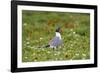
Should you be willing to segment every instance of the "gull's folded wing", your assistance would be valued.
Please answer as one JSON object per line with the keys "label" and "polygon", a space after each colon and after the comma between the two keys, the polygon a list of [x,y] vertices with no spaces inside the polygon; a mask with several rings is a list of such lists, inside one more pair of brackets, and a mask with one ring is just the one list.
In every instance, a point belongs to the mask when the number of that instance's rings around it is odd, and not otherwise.
{"label": "gull's folded wing", "polygon": [[59,37],[55,37],[50,41],[49,45],[57,47],[58,46],[62,43],[62,41]]}

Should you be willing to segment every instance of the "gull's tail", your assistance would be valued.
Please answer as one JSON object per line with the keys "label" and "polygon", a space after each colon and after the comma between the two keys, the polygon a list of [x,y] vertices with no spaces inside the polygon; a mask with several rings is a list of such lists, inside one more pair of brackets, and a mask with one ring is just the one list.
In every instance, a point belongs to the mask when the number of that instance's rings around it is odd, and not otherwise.
{"label": "gull's tail", "polygon": [[49,45],[46,45],[42,46],[37,47],[39,48],[47,48],[51,46]]}
{"label": "gull's tail", "polygon": [[50,47],[50,45],[46,45],[45,48]]}

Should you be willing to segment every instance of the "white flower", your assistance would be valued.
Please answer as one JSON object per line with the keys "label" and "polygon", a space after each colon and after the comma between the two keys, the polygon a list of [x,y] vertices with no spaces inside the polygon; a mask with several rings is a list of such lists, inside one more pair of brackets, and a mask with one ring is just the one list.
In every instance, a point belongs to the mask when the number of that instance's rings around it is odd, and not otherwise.
{"label": "white flower", "polygon": [[61,46],[58,47],[61,48]]}
{"label": "white flower", "polygon": [[73,32],[74,35],[76,32]]}
{"label": "white flower", "polygon": [[28,24],[26,23],[22,24],[25,26]]}
{"label": "white flower", "polygon": [[34,48],[34,46],[33,46],[29,48]]}
{"label": "white flower", "polygon": [[73,31],[73,29],[69,30],[72,31]]}
{"label": "white flower", "polygon": [[28,44],[29,44],[29,40],[28,42],[25,43]]}
{"label": "white flower", "polygon": [[35,59],[34,61],[36,62],[38,60]]}
{"label": "white flower", "polygon": [[74,55],[79,56],[78,52],[77,54]]}
{"label": "white flower", "polygon": [[26,60],[28,57],[25,57]]}
{"label": "white flower", "polygon": [[43,51],[45,51],[45,49],[40,49]]}
{"label": "white flower", "polygon": [[41,40],[44,38],[40,37],[40,41]]}
{"label": "white flower", "polygon": [[33,53],[33,56],[35,56],[35,53]]}
{"label": "white flower", "polygon": [[58,55],[56,53],[53,55]]}
{"label": "white flower", "polygon": [[74,44],[71,44],[71,48],[73,45]]}
{"label": "white flower", "polygon": [[83,53],[82,55],[85,57],[87,55]]}
{"label": "white flower", "polygon": [[50,51],[47,51],[47,53],[50,53]]}

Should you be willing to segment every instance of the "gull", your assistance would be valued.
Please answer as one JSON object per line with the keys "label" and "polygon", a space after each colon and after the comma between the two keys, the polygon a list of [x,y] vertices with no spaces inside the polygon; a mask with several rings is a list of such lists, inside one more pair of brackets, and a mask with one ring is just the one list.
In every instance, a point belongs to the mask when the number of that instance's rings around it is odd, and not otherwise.
{"label": "gull", "polygon": [[60,27],[56,29],[55,35],[53,39],[51,40],[50,40],[49,44],[44,47],[56,48],[62,44],[62,42],[61,33],[60,35],[61,31]]}

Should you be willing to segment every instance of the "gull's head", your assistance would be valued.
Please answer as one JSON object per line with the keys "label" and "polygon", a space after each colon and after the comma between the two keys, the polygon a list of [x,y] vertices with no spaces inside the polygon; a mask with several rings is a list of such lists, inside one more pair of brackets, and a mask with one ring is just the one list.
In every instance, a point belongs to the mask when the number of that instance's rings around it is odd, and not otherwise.
{"label": "gull's head", "polygon": [[61,33],[62,31],[60,27],[59,26],[56,30],[56,32]]}

